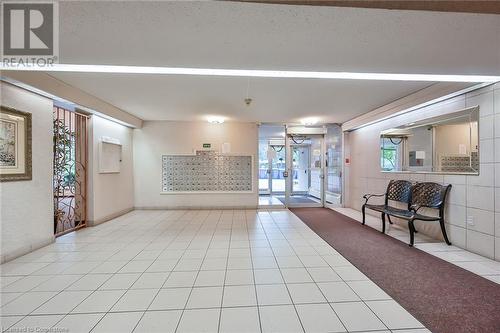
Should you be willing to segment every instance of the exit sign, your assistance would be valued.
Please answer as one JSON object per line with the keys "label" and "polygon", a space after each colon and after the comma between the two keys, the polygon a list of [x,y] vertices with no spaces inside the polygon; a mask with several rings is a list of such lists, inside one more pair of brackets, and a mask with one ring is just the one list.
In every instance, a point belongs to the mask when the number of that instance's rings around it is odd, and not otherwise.
{"label": "exit sign", "polygon": [[211,148],[211,144],[209,143],[204,143],[203,146],[203,148]]}

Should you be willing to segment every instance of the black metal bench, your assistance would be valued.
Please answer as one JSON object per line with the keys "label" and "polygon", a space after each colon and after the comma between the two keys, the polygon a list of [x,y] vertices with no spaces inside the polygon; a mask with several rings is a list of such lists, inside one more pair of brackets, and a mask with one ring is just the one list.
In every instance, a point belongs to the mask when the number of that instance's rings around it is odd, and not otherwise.
{"label": "black metal bench", "polygon": [[[410,246],[414,246],[414,235],[417,231],[414,225],[414,221],[418,220],[428,222],[435,221],[439,221],[444,240],[449,245],[451,245],[446,232],[444,218],[444,210],[446,197],[452,185],[445,186],[437,183],[429,182],[419,182],[414,184],[408,181],[402,180],[391,180],[388,186],[385,194],[367,194],[363,196],[365,202],[362,207],[363,221],[363,226],[365,223],[365,212],[366,208],[380,212],[382,219],[382,232],[385,233],[385,219],[386,215],[391,224],[390,215],[408,221],[408,226],[410,233]],[[430,216],[419,213],[420,208],[432,208],[438,210],[438,216]],[[368,201],[371,197],[381,197],[384,196],[385,200],[383,205],[369,204]],[[407,204],[406,208],[399,208],[389,205],[389,201],[401,202]]]}

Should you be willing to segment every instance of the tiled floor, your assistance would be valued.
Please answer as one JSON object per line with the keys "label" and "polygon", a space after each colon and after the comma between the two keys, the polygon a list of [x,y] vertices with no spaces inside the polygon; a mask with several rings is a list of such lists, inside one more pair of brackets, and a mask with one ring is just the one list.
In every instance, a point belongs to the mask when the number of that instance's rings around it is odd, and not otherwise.
{"label": "tiled floor", "polygon": [[107,223],[63,236],[53,244],[1,266],[1,310],[3,330],[14,332],[53,328],[52,332],[203,332],[378,332],[421,333],[429,331],[290,212],[286,210],[265,211],[245,210],[201,211],[135,211]]}
{"label": "tiled floor", "polygon": [[259,195],[259,207],[264,208],[284,208],[284,204],[275,196],[265,195]]}
{"label": "tiled floor", "polygon": [[[415,247],[472,272],[500,284],[500,262],[492,260],[452,245],[448,247],[444,242],[433,239],[421,234],[415,234]],[[409,234],[407,230],[395,224],[393,225],[387,224],[386,233],[391,236],[400,240],[408,244],[409,238]],[[350,208],[336,208],[335,210],[358,221],[362,220],[361,212]],[[378,230],[381,230],[381,222],[379,218],[368,215],[366,217],[366,224]]]}

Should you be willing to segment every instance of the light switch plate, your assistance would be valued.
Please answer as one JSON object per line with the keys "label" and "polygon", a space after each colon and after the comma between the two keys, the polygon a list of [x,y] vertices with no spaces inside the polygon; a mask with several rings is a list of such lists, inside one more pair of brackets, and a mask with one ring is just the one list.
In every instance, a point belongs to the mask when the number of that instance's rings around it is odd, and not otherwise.
{"label": "light switch plate", "polygon": [[474,217],[472,216],[467,216],[466,222],[468,226],[469,225],[473,226],[475,225],[474,221]]}

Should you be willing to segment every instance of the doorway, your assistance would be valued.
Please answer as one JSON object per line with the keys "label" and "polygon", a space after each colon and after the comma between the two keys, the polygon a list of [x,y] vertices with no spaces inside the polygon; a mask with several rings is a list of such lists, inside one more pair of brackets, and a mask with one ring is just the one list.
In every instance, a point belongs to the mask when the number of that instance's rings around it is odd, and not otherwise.
{"label": "doorway", "polygon": [[283,208],[285,204],[279,198],[285,196],[286,182],[285,178],[286,162],[285,131],[285,127],[280,125],[261,125],[259,128],[259,206]]}
{"label": "doorway", "polygon": [[291,207],[340,207],[342,203],[342,134],[341,127],[336,124],[332,124],[320,127],[288,126],[265,124],[259,126],[259,206],[265,208],[274,207],[278,208]]}
{"label": "doorway", "polygon": [[85,227],[87,216],[87,183],[88,137],[87,116],[59,106],[54,106],[53,113],[53,123],[54,127],[53,142],[53,187],[54,209],[54,233],[56,237],[77,229]]}
{"label": "doorway", "polygon": [[287,145],[289,153],[287,157],[288,165],[290,165],[286,185],[285,197],[282,199],[287,207],[324,207],[324,169],[325,164],[324,151],[324,134],[299,134],[287,133]]}

